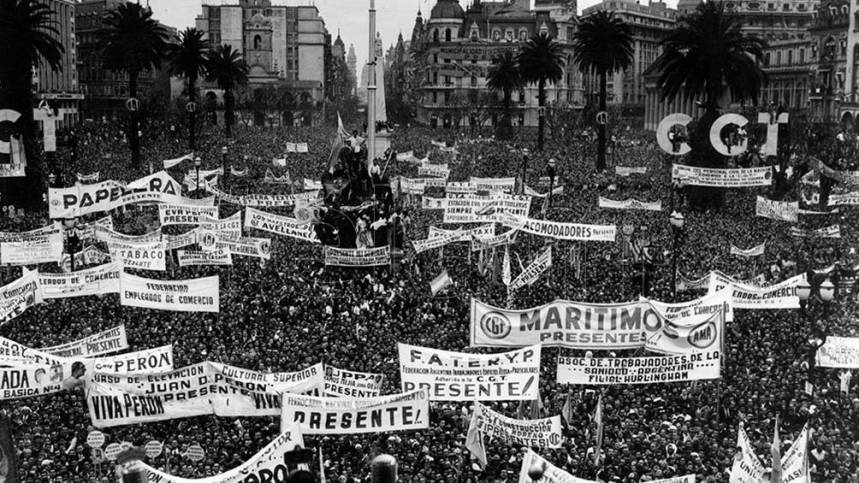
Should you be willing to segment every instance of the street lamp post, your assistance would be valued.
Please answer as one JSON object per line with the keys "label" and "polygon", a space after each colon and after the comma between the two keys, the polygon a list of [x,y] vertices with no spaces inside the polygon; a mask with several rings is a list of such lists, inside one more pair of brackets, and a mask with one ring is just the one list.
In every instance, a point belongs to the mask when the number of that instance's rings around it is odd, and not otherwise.
{"label": "street lamp post", "polygon": [[679,239],[685,221],[682,215],[678,211],[673,211],[669,220],[672,227],[673,235],[672,264],[672,300],[676,302],[677,292],[677,264]]}
{"label": "street lamp post", "polygon": [[811,294],[811,286],[805,277],[797,284],[796,294],[799,299],[801,311],[804,313],[806,307]]}
{"label": "street lamp post", "polygon": [[196,182],[195,197],[199,199],[200,179],[200,175],[201,157],[197,156],[194,161],[195,170],[196,174]]}
{"label": "street lamp post", "polygon": [[222,168],[223,174],[222,176],[224,180],[223,189],[226,189],[228,182],[227,160],[228,150],[227,145],[223,146],[221,151],[222,157]]}
{"label": "street lamp post", "polygon": [[57,187],[56,186],[57,175],[55,173],[51,172],[48,177],[49,185],[49,187],[53,188]]}
{"label": "street lamp post", "polygon": [[547,214],[551,208],[553,191],[554,187],[554,182],[556,171],[556,161],[554,158],[550,158],[548,162],[547,169],[547,173],[549,177],[549,187],[547,207]]}
{"label": "street lamp post", "polygon": [[522,178],[521,195],[522,193],[524,196],[525,190],[526,174],[529,157],[527,148],[523,149],[522,172]]}

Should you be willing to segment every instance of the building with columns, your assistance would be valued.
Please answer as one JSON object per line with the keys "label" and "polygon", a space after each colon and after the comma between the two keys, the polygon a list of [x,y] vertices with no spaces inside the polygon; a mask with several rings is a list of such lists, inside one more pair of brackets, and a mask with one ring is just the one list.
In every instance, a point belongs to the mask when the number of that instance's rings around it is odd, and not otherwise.
{"label": "building with columns", "polygon": [[[614,12],[614,16],[622,20],[630,26],[633,34],[633,62],[631,68],[609,76],[607,82],[608,104],[644,107],[646,95],[643,73],[661,53],[660,39],[676,25],[677,10],[668,7],[663,1],[651,1],[646,6],[635,0],[603,0],[599,4],[583,9],[582,18],[602,10]],[[584,80],[586,93],[597,96],[599,88],[599,80],[597,76],[586,75]]]}
{"label": "building with columns", "polygon": [[[434,127],[448,127],[492,124],[491,117],[474,111],[491,108],[482,101],[496,95],[487,88],[487,77],[493,57],[507,50],[517,51],[522,42],[541,32],[549,33],[564,47],[567,63],[563,78],[558,84],[547,86],[547,104],[565,108],[581,108],[584,104],[580,73],[572,61],[572,47],[571,40],[576,24],[576,1],[536,0],[532,9],[530,0],[513,0],[494,2],[475,0],[465,8],[456,0],[438,0],[425,19],[419,10],[413,29],[410,48],[414,61],[410,78],[414,79],[414,89],[418,94],[416,122]],[[538,109],[535,86],[528,86],[513,96],[514,105],[513,124],[519,126],[536,126],[538,121]]]}

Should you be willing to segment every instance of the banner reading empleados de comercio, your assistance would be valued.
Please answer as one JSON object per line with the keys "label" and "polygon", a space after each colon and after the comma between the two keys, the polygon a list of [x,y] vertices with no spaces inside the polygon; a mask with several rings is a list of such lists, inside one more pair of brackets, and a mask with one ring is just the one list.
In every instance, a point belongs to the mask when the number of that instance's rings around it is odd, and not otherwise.
{"label": "banner reading empleados de comercio", "polygon": [[467,401],[482,400],[486,401],[535,400],[539,392],[540,344],[508,352],[493,354],[472,354],[447,351],[399,343],[398,347],[402,388],[404,392],[419,389],[426,390],[430,401]]}

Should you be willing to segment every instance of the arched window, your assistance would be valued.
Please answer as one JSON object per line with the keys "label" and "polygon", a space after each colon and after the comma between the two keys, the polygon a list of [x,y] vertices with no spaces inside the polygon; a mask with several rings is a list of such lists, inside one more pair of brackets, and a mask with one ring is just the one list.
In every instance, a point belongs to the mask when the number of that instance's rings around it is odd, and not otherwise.
{"label": "arched window", "polygon": [[439,33],[437,29],[434,29],[433,32],[433,40],[434,42],[438,42],[439,40]]}
{"label": "arched window", "polygon": [[446,42],[450,42],[452,39],[452,33],[450,28],[447,28],[445,31],[445,40]]}
{"label": "arched window", "polygon": [[259,35],[255,35],[254,38],[253,42],[253,46],[254,50],[258,50],[261,48],[262,40],[261,36]]}

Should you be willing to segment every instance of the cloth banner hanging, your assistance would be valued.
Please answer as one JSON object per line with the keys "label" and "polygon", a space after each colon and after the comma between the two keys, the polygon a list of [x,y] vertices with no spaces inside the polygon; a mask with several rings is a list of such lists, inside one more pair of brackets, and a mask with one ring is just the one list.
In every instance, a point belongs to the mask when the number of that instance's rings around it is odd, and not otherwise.
{"label": "cloth banner hanging", "polygon": [[754,257],[763,255],[765,252],[765,247],[766,243],[763,243],[747,250],[741,249],[732,244],[730,248],[730,254],[743,257]]}
{"label": "cloth banner hanging", "polygon": [[532,197],[523,195],[511,195],[500,193],[495,193],[488,195],[465,194],[447,193],[446,198],[446,204],[443,219],[443,223],[490,223],[499,221],[499,215],[504,213],[526,217],[529,211]]}
{"label": "cloth banner hanging", "polygon": [[476,400],[491,401],[533,401],[539,396],[539,372],[541,348],[539,344],[508,352],[493,354],[472,354],[448,351],[398,343],[399,362],[402,390],[406,392],[418,389],[425,390],[432,401],[472,401]]}
{"label": "cloth banner hanging", "polygon": [[460,234],[459,238],[452,241],[461,242],[470,242],[474,239],[487,239],[495,236],[495,224],[488,224],[469,229],[465,229],[449,230],[433,226],[429,226],[428,239],[432,239],[437,237],[441,237],[449,234],[456,233]]}
{"label": "cloth banner hanging", "polygon": [[124,350],[129,347],[125,326],[124,324],[119,326],[99,332],[78,340],[71,342],[54,346],[37,349],[53,356],[71,358],[82,357],[86,358],[100,356]]}
{"label": "cloth banner hanging", "polygon": [[375,373],[368,373],[352,371],[337,368],[330,365],[325,365],[324,387],[323,396],[354,398],[357,397],[375,397],[380,395],[382,386],[384,379],[384,375]]}
{"label": "cloth banner hanging", "polygon": [[165,245],[160,241],[153,241],[155,242],[129,243],[114,242],[108,245],[112,259],[120,263],[125,268],[129,268],[141,270],[166,271]]}
{"label": "cloth banner hanging", "polygon": [[762,287],[740,281],[719,272],[711,272],[708,289],[711,294],[719,291],[726,287],[730,287],[732,294],[732,304],[735,309],[756,309],[760,310],[775,309],[792,309],[799,308],[799,298],[796,293],[796,289],[800,282],[805,279],[805,274],[799,275],[773,285]]}
{"label": "cloth banner hanging", "polygon": [[186,247],[197,243],[197,239],[198,229],[196,228],[188,232],[177,235],[162,234],[162,240],[164,247],[167,251]]}
{"label": "cloth banner hanging", "polygon": [[303,434],[310,435],[385,433],[424,429],[429,428],[429,399],[425,391],[418,390],[406,393],[366,398],[323,398],[288,394],[284,394],[282,419],[284,424],[298,424]]}
{"label": "cloth banner hanging", "polygon": [[164,204],[158,205],[161,226],[180,225],[197,225],[200,221],[201,216],[205,216],[211,218],[218,218],[218,206],[212,206],[180,205]]}
{"label": "cloth banner hanging", "polygon": [[193,266],[228,266],[232,265],[231,251],[214,251],[192,250],[177,250],[177,256],[180,267]]}
{"label": "cloth banner hanging", "polygon": [[705,168],[674,164],[672,170],[672,179],[685,185],[730,188],[768,186],[772,184],[772,167],[766,167],[735,169],[725,169]]}
{"label": "cloth banner hanging", "polygon": [[630,199],[619,201],[611,200],[600,196],[598,200],[598,206],[601,208],[625,210],[637,210],[658,211],[662,211],[662,202],[661,200],[653,202],[645,202],[634,199]]}
{"label": "cloth banner hanging", "polygon": [[563,240],[586,241],[615,241],[617,229],[616,225],[591,225],[572,223],[565,223],[534,219],[519,215],[511,214],[502,214],[497,221],[508,227],[536,235]]}
{"label": "cloth banner hanging", "polygon": [[213,186],[206,184],[205,189],[219,199],[225,202],[241,206],[261,208],[264,207],[290,207],[295,205],[297,200],[315,200],[318,196],[316,192],[312,191],[296,194],[256,194],[234,195],[224,192]]}
{"label": "cloth banner hanging", "polygon": [[245,208],[244,228],[251,228],[292,238],[313,243],[320,243],[312,223],[302,223],[293,218],[277,215],[250,208]]}
{"label": "cloth banner hanging", "polygon": [[424,210],[445,210],[447,206],[447,198],[438,198],[426,196],[423,196],[421,202],[421,208]]}
{"label": "cloth banner hanging", "polygon": [[640,174],[642,175],[647,173],[647,167],[634,167],[620,166],[616,166],[615,169],[616,174],[620,176],[627,177],[633,174]]}
{"label": "cloth banner hanging", "polygon": [[162,310],[192,312],[219,312],[219,277],[215,276],[203,278],[186,280],[155,280],[136,276],[123,272],[120,276],[120,305]]}
{"label": "cloth banner hanging", "polygon": [[523,286],[532,284],[545,272],[552,266],[552,255],[551,246],[548,246],[541,254],[536,257],[534,261],[511,282],[508,289],[511,292],[517,290]]}
{"label": "cloth banner hanging", "polygon": [[112,262],[99,266],[69,273],[51,273],[37,272],[41,294],[43,299],[51,299],[119,293],[119,280],[122,267],[119,262]]}
{"label": "cloth banner hanging", "polygon": [[43,301],[39,288],[38,271],[27,271],[18,279],[0,288],[0,326],[20,315],[29,308]]}
{"label": "cloth banner hanging", "polygon": [[445,193],[464,194],[477,194],[477,187],[470,184],[470,182],[447,182],[445,186]]}
{"label": "cloth banner hanging", "polygon": [[63,250],[63,234],[61,225],[55,223],[54,225],[22,234],[27,235],[18,241],[0,241],[0,264],[13,266],[34,265],[42,263],[55,263],[61,261]]}
{"label": "cloth banner hanging", "polygon": [[761,196],[756,196],[756,216],[782,221],[794,222],[798,222],[799,206],[799,202],[783,202],[770,200]]}
{"label": "cloth banner hanging", "polygon": [[186,160],[193,160],[193,152],[188,154],[177,158],[165,160],[164,159],[163,164],[164,169],[169,169],[181,163]]}
{"label": "cloth banner hanging", "polygon": [[470,177],[469,185],[478,191],[487,191],[491,192],[496,191],[508,193],[512,193],[515,189],[516,179],[515,177],[498,178],[488,178]]}
{"label": "cloth banner hanging", "polygon": [[859,369],[859,337],[843,337],[827,336],[824,344],[817,349],[816,356],[816,364],[820,367],[852,369]]}
{"label": "cloth banner hanging", "polygon": [[375,248],[363,249],[342,249],[326,246],[324,249],[324,265],[329,266],[356,267],[363,267],[387,265],[390,263],[390,252],[388,246]]}
{"label": "cloth banner hanging", "polygon": [[561,419],[560,415],[547,418],[527,420],[523,420],[511,418],[494,411],[476,400],[474,404],[475,417],[471,419],[471,424],[484,435],[511,446],[520,447],[560,448],[563,440],[561,429]]}

